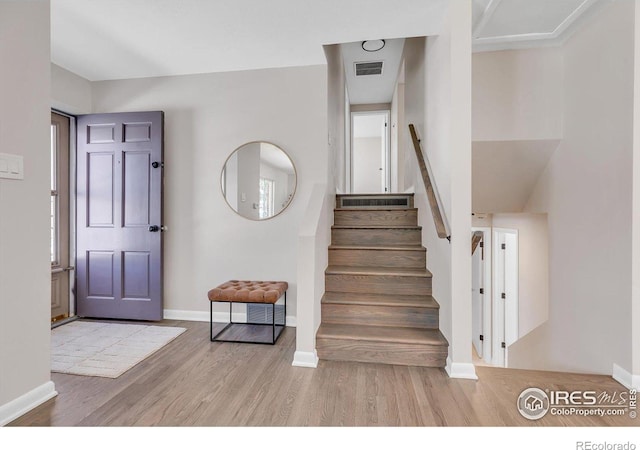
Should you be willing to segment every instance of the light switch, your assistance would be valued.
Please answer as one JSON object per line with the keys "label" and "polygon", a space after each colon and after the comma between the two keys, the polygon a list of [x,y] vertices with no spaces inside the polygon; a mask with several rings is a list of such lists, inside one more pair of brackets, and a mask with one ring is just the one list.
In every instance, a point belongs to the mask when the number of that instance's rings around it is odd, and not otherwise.
{"label": "light switch", "polygon": [[22,180],[24,176],[23,156],[19,155],[8,154],[0,153],[0,178]]}

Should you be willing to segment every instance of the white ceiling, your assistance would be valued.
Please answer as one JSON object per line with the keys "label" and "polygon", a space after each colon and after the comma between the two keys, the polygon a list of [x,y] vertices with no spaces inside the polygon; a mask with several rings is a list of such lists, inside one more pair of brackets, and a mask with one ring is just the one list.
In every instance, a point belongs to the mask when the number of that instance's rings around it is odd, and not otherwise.
{"label": "white ceiling", "polygon": [[[344,44],[341,47],[345,69],[346,80],[350,103],[355,104],[390,103],[392,99],[401,64],[404,43],[405,39],[385,39],[385,45],[381,50],[374,52],[368,52],[362,49],[362,41]],[[383,71],[381,75],[369,75],[356,77],[354,63],[359,62],[372,62],[375,61],[383,61]]]}
{"label": "white ceiling", "polygon": [[311,65],[326,64],[322,45],[377,39],[383,36],[390,39],[439,33],[447,0],[159,0],[51,0],[51,55],[54,63],[90,80],[116,79]]}
{"label": "white ceiling", "polygon": [[559,45],[590,15],[596,13],[598,9],[611,0],[473,0],[473,45],[474,51],[487,51]]}
{"label": "white ceiling", "polygon": [[474,141],[472,145],[472,208],[474,212],[495,213],[522,212],[540,176],[544,170],[551,156],[559,144],[560,140],[527,140],[523,141]]}

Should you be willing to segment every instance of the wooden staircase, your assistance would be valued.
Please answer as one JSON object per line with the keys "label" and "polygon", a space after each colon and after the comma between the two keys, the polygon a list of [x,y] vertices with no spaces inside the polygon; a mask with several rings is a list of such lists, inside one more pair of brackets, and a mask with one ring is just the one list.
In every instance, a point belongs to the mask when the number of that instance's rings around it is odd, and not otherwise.
{"label": "wooden staircase", "polygon": [[332,230],[332,243],[329,249],[329,264],[325,273],[325,294],[322,300],[322,322],[316,336],[316,347],[320,359],[437,367],[444,367],[448,351],[448,343],[439,330],[439,305],[432,296],[432,275],[426,268],[426,250],[421,243],[421,228],[417,223],[417,210],[413,206],[413,194],[377,194],[373,195],[338,195]]}

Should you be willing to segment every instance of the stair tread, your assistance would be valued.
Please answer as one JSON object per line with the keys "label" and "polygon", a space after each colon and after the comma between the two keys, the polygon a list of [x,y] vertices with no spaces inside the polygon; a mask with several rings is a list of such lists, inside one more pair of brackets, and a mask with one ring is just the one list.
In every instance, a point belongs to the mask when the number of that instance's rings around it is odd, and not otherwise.
{"label": "stair tread", "polygon": [[431,272],[423,268],[406,268],[384,267],[351,266],[343,266],[331,265],[326,268],[325,275],[368,275],[395,276],[422,277],[431,278],[432,276]]}
{"label": "stair tread", "polygon": [[430,295],[395,295],[379,294],[357,293],[336,292],[326,291],[322,299],[322,304],[343,304],[358,305],[379,306],[408,307],[432,309],[439,309],[439,305],[435,299]]}
{"label": "stair tread", "polygon": [[331,324],[323,323],[319,328],[316,337],[319,339],[335,339],[369,341],[388,343],[398,343],[419,344],[437,346],[448,346],[448,342],[439,330],[435,329],[373,326],[344,324]]}
{"label": "stair tread", "polygon": [[333,244],[329,246],[329,250],[372,250],[395,251],[426,251],[426,248],[424,246],[416,244],[411,244],[403,245],[399,244],[393,245],[384,244],[380,245],[347,245]]}

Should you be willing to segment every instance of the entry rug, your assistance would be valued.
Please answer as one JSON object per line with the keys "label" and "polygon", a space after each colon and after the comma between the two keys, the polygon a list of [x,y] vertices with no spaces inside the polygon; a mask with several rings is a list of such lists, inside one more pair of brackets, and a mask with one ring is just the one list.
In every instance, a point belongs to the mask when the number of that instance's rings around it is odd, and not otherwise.
{"label": "entry rug", "polygon": [[116,378],[173,340],[185,331],[186,328],[145,325],[75,321],[52,329],[51,352],[51,371],[61,373],[112,378]]}

